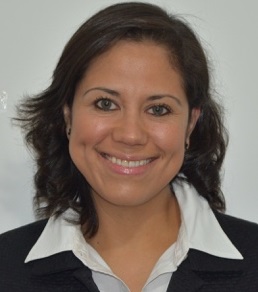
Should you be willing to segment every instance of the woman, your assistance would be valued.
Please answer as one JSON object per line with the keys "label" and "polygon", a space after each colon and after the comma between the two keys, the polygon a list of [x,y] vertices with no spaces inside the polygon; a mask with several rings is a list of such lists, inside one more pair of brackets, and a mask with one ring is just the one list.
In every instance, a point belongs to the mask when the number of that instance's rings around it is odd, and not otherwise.
{"label": "woman", "polygon": [[[227,138],[223,125],[220,108],[210,94],[208,65],[201,45],[194,33],[184,21],[167,13],[155,5],[140,3],[124,3],[111,6],[99,12],[82,25],[67,44],[54,72],[52,83],[48,89],[34,97],[28,97],[19,109],[19,120],[25,132],[27,142],[35,152],[37,167],[35,178],[36,193],[35,202],[40,216],[48,218],[4,234],[0,238],[1,261],[0,270],[1,276],[0,285],[1,291],[227,291],[258,291],[257,249],[258,235],[257,225],[224,215],[225,203],[220,187],[220,170],[225,154]],[[250,235],[253,240],[246,240]]]}

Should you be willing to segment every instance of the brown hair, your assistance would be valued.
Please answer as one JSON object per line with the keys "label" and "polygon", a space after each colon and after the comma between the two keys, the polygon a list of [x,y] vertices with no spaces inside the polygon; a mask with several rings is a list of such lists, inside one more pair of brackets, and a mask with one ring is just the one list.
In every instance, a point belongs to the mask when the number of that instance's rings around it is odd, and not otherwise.
{"label": "brown hair", "polygon": [[102,10],[83,23],[68,42],[54,71],[52,82],[48,89],[36,96],[27,97],[18,109],[19,118],[17,119],[25,132],[27,144],[33,148],[37,165],[37,171],[35,175],[35,184],[36,190],[35,203],[40,215],[49,216],[54,214],[58,216],[70,207],[79,214],[79,224],[87,223],[87,230],[88,236],[93,236],[98,230],[98,219],[91,196],[91,189],[86,180],[73,164],[68,151],[68,141],[66,135],[63,108],[65,104],[72,106],[75,89],[92,61],[120,40],[128,39],[139,42],[147,39],[164,46],[168,49],[174,62],[184,81],[183,85],[187,96],[190,110],[196,107],[201,108],[201,115],[191,136],[190,147],[186,152],[185,159],[181,169],[186,178],[209,203],[212,208],[224,211],[225,205],[221,189],[220,171],[226,150],[227,136],[222,121],[221,109],[210,93],[210,81],[207,61],[202,47],[197,37],[187,23],[178,17],[169,14],[158,6],[150,4],[129,2],[113,5]]}

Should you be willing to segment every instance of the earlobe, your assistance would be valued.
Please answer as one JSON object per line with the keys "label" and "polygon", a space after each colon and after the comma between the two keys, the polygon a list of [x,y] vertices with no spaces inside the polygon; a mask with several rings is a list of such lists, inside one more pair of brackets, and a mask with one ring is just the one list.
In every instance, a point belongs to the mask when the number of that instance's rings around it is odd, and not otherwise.
{"label": "earlobe", "polygon": [[201,110],[200,108],[193,108],[191,112],[190,124],[191,130],[191,134],[192,132],[193,131],[198,120],[200,116]]}
{"label": "earlobe", "polygon": [[189,148],[190,141],[190,137],[194,129],[199,118],[201,113],[201,109],[199,108],[193,108],[191,112],[190,118],[189,122],[188,127],[186,138],[186,143],[188,146]]}
{"label": "earlobe", "polygon": [[67,106],[69,105],[65,105],[63,108],[63,113],[66,126],[67,139],[68,137],[68,140],[71,133],[71,111],[69,107]]}

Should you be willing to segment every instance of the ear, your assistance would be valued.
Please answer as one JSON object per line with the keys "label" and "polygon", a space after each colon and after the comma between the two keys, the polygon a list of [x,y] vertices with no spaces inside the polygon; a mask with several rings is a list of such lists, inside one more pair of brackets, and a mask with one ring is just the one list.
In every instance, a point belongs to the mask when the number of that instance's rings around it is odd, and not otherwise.
{"label": "ear", "polygon": [[66,126],[67,139],[68,137],[68,140],[71,132],[71,110],[67,104],[63,107],[63,113]]}
{"label": "ear", "polygon": [[191,111],[190,117],[187,130],[186,137],[186,144],[189,144],[190,138],[191,135],[194,129],[199,118],[201,113],[201,109],[199,108],[193,108]]}

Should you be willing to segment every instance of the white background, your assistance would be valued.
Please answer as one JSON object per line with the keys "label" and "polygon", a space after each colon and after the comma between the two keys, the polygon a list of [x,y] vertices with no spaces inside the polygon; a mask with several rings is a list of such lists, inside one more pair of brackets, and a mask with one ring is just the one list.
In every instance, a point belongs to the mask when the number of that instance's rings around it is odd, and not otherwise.
{"label": "white background", "polygon": [[[32,158],[24,145],[19,129],[12,126],[10,118],[15,115],[14,106],[25,93],[36,93],[45,88],[50,82],[52,72],[64,46],[72,34],[82,22],[98,10],[108,5],[120,1],[102,0],[95,1],[77,0],[0,0],[0,91],[6,91],[9,97],[6,111],[0,111],[0,233],[30,222],[34,220],[32,208],[33,186],[32,180],[33,172],[33,163]],[[146,1],[156,3],[174,13],[178,13],[186,18],[193,26],[200,36],[211,61],[215,88],[223,102],[226,109],[226,123],[230,133],[230,143],[224,167],[225,172],[224,177],[223,188],[227,202],[227,213],[253,221],[258,222],[258,209],[256,184],[258,179],[258,159],[256,153],[258,146],[258,80],[257,76],[258,64],[258,2],[254,0],[239,1],[233,0],[218,0],[214,1],[202,0],[189,1],[185,0]]]}

